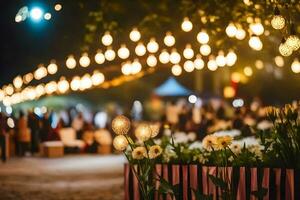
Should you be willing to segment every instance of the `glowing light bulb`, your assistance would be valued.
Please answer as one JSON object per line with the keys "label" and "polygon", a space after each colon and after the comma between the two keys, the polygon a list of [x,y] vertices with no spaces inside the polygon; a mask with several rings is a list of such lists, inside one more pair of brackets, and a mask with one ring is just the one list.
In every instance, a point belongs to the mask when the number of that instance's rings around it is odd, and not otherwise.
{"label": "glowing light bulb", "polygon": [[271,21],[271,24],[274,29],[279,30],[283,29],[284,28],[286,23],[285,18],[281,15],[274,15]]}
{"label": "glowing light bulb", "polygon": [[279,51],[282,56],[288,57],[288,56],[292,55],[293,51],[294,50],[285,43],[287,42],[282,42],[279,47]]}
{"label": "glowing light bulb", "polygon": [[87,53],[83,53],[80,59],[79,60],[79,64],[83,67],[88,67],[90,64],[90,58],[89,58]]}
{"label": "glowing light bulb", "polygon": [[129,75],[132,73],[131,70],[132,72],[131,67],[132,69],[131,63],[132,62],[128,61],[124,63],[123,62],[121,69],[122,73],[125,75]]}
{"label": "glowing light bulb", "polygon": [[27,84],[31,82],[33,80],[34,76],[32,73],[27,73],[29,74],[24,75],[23,80],[25,84]]}
{"label": "glowing light bulb", "polygon": [[135,49],[135,51],[136,55],[141,56],[145,55],[146,51],[146,48],[142,42],[139,42]]}
{"label": "glowing light bulb", "polygon": [[130,39],[134,42],[136,42],[140,40],[141,36],[141,35],[137,28],[133,28],[129,35]]}
{"label": "glowing light bulb", "polygon": [[177,65],[173,65],[171,69],[172,73],[174,76],[178,76],[182,74],[182,70],[181,66],[176,64]]}
{"label": "glowing light bulb", "polygon": [[189,60],[187,61],[185,61],[183,66],[185,71],[187,72],[191,72],[195,69],[194,62]]}
{"label": "glowing light bulb", "polygon": [[168,51],[164,49],[164,51],[163,49],[159,56],[159,59],[161,63],[166,64],[170,61],[170,56],[168,52],[166,52]]}
{"label": "glowing light bulb", "polygon": [[211,52],[211,47],[209,45],[205,44],[203,45],[201,45],[200,48],[200,53],[204,56],[208,56]]}
{"label": "glowing light bulb", "polygon": [[147,50],[151,53],[156,53],[158,51],[159,47],[159,46],[155,39],[153,38],[152,37],[147,45]]}
{"label": "glowing light bulb", "polygon": [[47,76],[47,72],[48,73],[46,68],[42,65],[40,65],[36,71],[34,73],[34,78],[37,80],[39,80]]}
{"label": "glowing light bulb", "polygon": [[198,33],[197,36],[197,41],[201,44],[207,44],[209,41],[209,36],[206,31],[202,31]]}
{"label": "glowing light bulb", "polygon": [[142,66],[137,58],[136,60],[135,58],[134,63],[133,61],[131,65],[132,69],[131,70],[132,74],[136,74],[140,72],[142,68]]}
{"label": "glowing light bulb", "polygon": [[255,63],[256,68],[260,70],[264,68],[264,64],[263,61],[259,60],[256,60]]}
{"label": "glowing light bulb", "polygon": [[300,63],[298,59],[296,59],[298,58],[294,59],[293,64],[292,62],[291,68],[294,73],[300,73]]}
{"label": "glowing light bulb", "polygon": [[71,89],[74,91],[76,91],[80,89],[81,80],[79,76],[76,76],[72,79],[71,84]]}
{"label": "glowing light bulb", "polygon": [[224,52],[222,51],[221,50],[216,58],[216,62],[219,67],[224,67],[226,64],[226,59],[224,55]]}
{"label": "glowing light bulb", "polygon": [[227,55],[226,58],[226,63],[228,66],[232,66],[236,63],[237,59],[237,56],[234,51],[230,50]]}
{"label": "glowing light bulb", "polygon": [[103,45],[108,46],[110,46],[112,44],[113,40],[113,39],[109,32],[104,32],[106,33],[102,36],[101,40]]}
{"label": "glowing light bulb", "polygon": [[252,76],[253,72],[252,68],[250,66],[246,66],[244,69],[244,74],[249,77]]}
{"label": "glowing light bulb", "polygon": [[235,37],[236,33],[237,33],[237,29],[235,25],[232,23],[230,23],[226,28],[226,30],[225,31],[229,38],[230,37]]}
{"label": "glowing light bulb", "polygon": [[241,77],[240,73],[236,72],[234,72],[231,74],[231,78],[232,82],[237,83],[239,83],[241,81]]}
{"label": "glowing light bulb", "polygon": [[149,125],[147,124],[140,124],[136,127],[135,131],[135,135],[138,140],[143,142],[146,141],[151,138],[151,133],[152,131]]}
{"label": "glowing light bulb", "polygon": [[190,44],[187,44],[183,52],[183,56],[187,59],[190,59],[194,57],[194,52]]}
{"label": "glowing light bulb", "polygon": [[207,64],[208,69],[211,71],[216,71],[218,67],[218,66],[216,62],[214,57],[212,55],[209,59],[209,60]]}
{"label": "glowing light bulb", "polygon": [[250,27],[249,27],[252,32],[256,35],[258,35],[258,36],[263,34],[264,33],[264,29],[263,25],[259,22],[254,23],[250,24]]}
{"label": "glowing light bulb", "polygon": [[47,69],[48,73],[52,75],[56,73],[58,71],[58,67],[56,63],[54,62],[56,61],[50,61],[52,62],[48,65]]}
{"label": "glowing light bulb", "polygon": [[105,79],[104,75],[102,75],[104,74],[98,71],[94,71],[93,75],[91,76],[92,84],[95,86],[97,86],[103,83]]}
{"label": "glowing light bulb", "polygon": [[91,78],[89,74],[85,74],[80,80],[80,88],[79,88],[81,91],[91,88],[93,84],[92,85],[92,81]]}
{"label": "glowing light bulb", "polygon": [[243,40],[246,36],[246,31],[244,29],[240,28],[238,28],[235,36],[238,40]]}
{"label": "glowing light bulb", "polygon": [[236,93],[234,88],[230,86],[226,86],[223,91],[223,94],[225,98],[232,98],[235,96],[235,92]]}
{"label": "glowing light bulb", "polygon": [[125,136],[123,135],[119,135],[115,137],[113,141],[113,145],[116,150],[118,151],[122,151],[126,150],[127,146],[128,146],[128,142]]}
{"label": "glowing light bulb", "polygon": [[286,42],[286,46],[287,45],[295,51],[297,51],[300,47],[300,40],[298,36],[296,35],[291,35],[287,38]]}
{"label": "glowing light bulb", "polygon": [[172,51],[170,55],[170,62],[173,64],[178,64],[180,62],[181,58],[180,54],[175,50],[177,49],[172,49]]}
{"label": "glowing light bulb", "polygon": [[146,64],[150,67],[155,67],[157,64],[157,60],[155,56],[153,55],[149,55],[146,62],[148,63]]}
{"label": "glowing light bulb", "polygon": [[281,56],[277,56],[274,58],[275,64],[279,67],[283,67],[285,63],[284,60],[285,59]]}
{"label": "glowing light bulb", "polygon": [[71,55],[67,58],[66,63],[67,68],[72,69],[74,69],[76,67],[76,63],[77,64],[75,59],[73,55]]}
{"label": "glowing light bulb", "polygon": [[118,55],[121,59],[127,59],[129,57],[130,53],[128,49],[125,44],[122,44],[120,48],[117,53]]}
{"label": "glowing light bulb", "polygon": [[12,95],[14,92],[14,87],[10,84],[6,86],[3,88],[3,89],[6,95]]}
{"label": "glowing light bulb", "polygon": [[57,83],[54,81],[50,81],[52,82],[47,83],[45,87],[45,90],[47,94],[51,94],[57,91]]}
{"label": "glowing light bulb", "polygon": [[14,78],[13,83],[14,87],[18,89],[22,87],[23,83],[23,80],[21,76],[16,76],[18,77]]}
{"label": "glowing light bulb", "polygon": [[192,22],[188,19],[190,18],[185,17],[181,25],[182,30],[186,32],[188,32],[192,30],[193,26]]}
{"label": "glowing light bulb", "polygon": [[96,63],[99,64],[103,64],[105,61],[105,57],[101,50],[98,50],[94,58]]}
{"label": "glowing light bulb", "polygon": [[169,47],[173,46],[175,43],[175,39],[171,32],[167,32],[165,37],[164,38],[164,44]]}
{"label": "glowing light bulb", "polygon": [[104,54],[104,55],[106,59],[106,60],[110,61],[114,60],[116,56],[115,51],[111,48],[113,47],[108,47]]}
{"label": "glowing light bulb", "polygon": [[250,47],[254,50],[258,51],[262,50],[263,46],[263,44],[258,36],[254,35],[252,36],[250,37],[252,38],[250,38],[248,43]]}
{"label": "glowing light bulb", "polygon": [[204,59],[202,59],[200,54],[199,53],[196,57],[196,59],[194,61],[194,65],[196,69],[200,70],[204,68],[205,64],[203,60]]}
{"label": "glowing light bulb", "polygon": [[68,91],[69,89],[69,84],[67,80],[63,77],[62,77],[58,83],[57,87],[59,92],[63,94],[64,93]]}
{"label": "glowing light bulb", "polygon": [[52,16],[51,13],[45,13],[44,16],[45,21],[46,20],[50,20]]}

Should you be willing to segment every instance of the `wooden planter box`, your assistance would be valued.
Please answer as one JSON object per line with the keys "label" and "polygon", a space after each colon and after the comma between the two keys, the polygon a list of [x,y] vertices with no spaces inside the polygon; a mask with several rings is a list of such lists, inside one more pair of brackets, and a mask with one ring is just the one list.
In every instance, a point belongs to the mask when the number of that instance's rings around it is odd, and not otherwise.
{"label": "wooden planter box", "polygon": [[[267,189],[267,195],[264,196],[264,200],[300,200],[300,170],[287,169],[281,168],[272,168],[226,167],[228,168],[211,166],[189,165],[165,165],[158,164],[156,167],[155,172],[174,185],[180,184],[180,199],[184,200],[195,199],[195,197],[191,189],[199,190],[204,194],[212,194],[214,200],[221,199],[220,194],[220,189],[214,185],[208,177],[208,173],[215,176],[219,170],[227,170],[231,181],[231,185],[237,200],[253,200],[258,199],[250,193],[257,190],[259,185]],[[137,200],[141,199],[137,178],[135,177],[131,168],[128,164],[125,164],[124,170],[125,186],[125,200]],[[167,195],[159,195],[157,192],[154,197],[155,200],[171,200],[171,197]],[[159,188],[159,182],[157,182],[155,187]]]}

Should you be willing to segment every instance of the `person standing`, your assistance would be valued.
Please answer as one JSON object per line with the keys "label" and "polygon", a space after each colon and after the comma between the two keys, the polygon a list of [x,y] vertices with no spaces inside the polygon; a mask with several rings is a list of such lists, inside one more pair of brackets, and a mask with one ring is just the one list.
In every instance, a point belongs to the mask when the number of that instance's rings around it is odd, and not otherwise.
{"label": "person standing", "polygon": [[39,122],[39,118],[34,112],[30,111],[28,115],[28,125],[31,131],[31,154],[38,153],[39,149],[39,140],[40,140],[39,136],[40,126]]}
{"label": "person standing", "polygon": [[5,117],[1,112],[0,114],[0,142],[1,154],[1,158],[2,162],[6,162],[6,135],[5,136],[6,132],[6,122]]}
{"label": "person standing", "polygon": [[18,123],[18,136],[19,150],[19,154],[20,156],[24,156],[25,154],[29,149],[31,139],[30,130],[28,127],[28,122],[26,117],[23,112],[20,112],[20,115]]}

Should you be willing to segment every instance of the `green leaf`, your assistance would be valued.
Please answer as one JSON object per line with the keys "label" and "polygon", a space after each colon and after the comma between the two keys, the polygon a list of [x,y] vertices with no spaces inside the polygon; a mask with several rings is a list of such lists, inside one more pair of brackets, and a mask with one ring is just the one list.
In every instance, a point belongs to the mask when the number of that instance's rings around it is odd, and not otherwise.
{"label": "green leaf", "polygon": [[210,179],[214,184],[215,185],[218,187],[219,187],[224,190],[227,190],[228,188],[228,187],[227,183],[220,178],[214,176],[209,174],[208,176]]}

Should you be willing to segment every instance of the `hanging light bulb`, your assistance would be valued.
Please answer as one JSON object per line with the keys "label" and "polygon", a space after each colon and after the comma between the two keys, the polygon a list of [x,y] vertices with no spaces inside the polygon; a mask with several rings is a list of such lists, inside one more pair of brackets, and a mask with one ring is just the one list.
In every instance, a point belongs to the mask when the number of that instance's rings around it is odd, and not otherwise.
{"label": "hanging light bulb", "polygon": [[224,52],[223,51],[219,51],[218,56],[216,58],[216,62],[219,67],[224,67],[226,64],[226,59],[224,55]]}
{"label": "hanging light bulb", "polygon": [[6,95],[12,95],[14,92],[14,87],[10,84],[4,87],[3,88],[4,91]]}
{"label": "hanging light bulb", "polygon": [[242,28],[238,28],[235,36],[238,40],[243,40],[246,36],[246,31]]}
{"label": "hanging light bulb", "polygon": [[285,63],[284,62],[284,58],[281,56],[277,56],[274,58],[275,64],[279,67],[283,67]]}
{"label": "hanging light bulb", "polygon": [[232,66],[236,63],[237,59],[237,56],[234,51],[230,50],[229,51],[226,57],[226,63],[228,66]]}
{"label": "hanging light bulb", "polygon": [[194,52],[190,44],[187,44],[183,52],[183,56],[187,59],[190,59],[194,57]]}
{"label": "hanging light bulb", "polygon": [[132,74],[136,74],[140,72],[142,68],[142,66],[137,58],[136,60],[135,58],[134,63],[133,61],[131,65],[132,69],[132,71],[131,69]]}
{"label": "hanging light bulb", "polygon": [[192,22],[190,21],[188,17],[185,17],[181,25],[182,30],[186,32],[188,32],[192,30],[193,26]]}
{"label": "hanging light bulb", "polygon": [[155,38],[151,38],[148,44],[147,45],[147,50],[151,53],[156,53],[158,51],[159,47],[158,43],[156,42]]}
{"label": "hanging light bulb", "polygon": [[47,76],[47,70],[43,65],[39,65],[38,69],[34,72],[34,78],[37,80],[39,80]]}
{"label": "hanging light bulb", "polygon": [[110,46],[112,44],[113,40],[113,39],[109,32],[107,30],[107,33],[106,31],[104,35],[103,35],[101,40],[103,45],[108,46]]}
{"label": "hanging light bulb", "polygon": [[18,76],[14,78],[13,83],[14,87],[18,89],[22,87],[23,83],[23,80],[21,76]]}
{"label": "hanging light bulb", "polygon": [[95,86],[97,86],[103,83],[105,79],[104,75],[102,75],[104,74],[98,71],[94,71],[93,75],[91,76],[92,84]]}
{"label": "hanging light bulb", "polygon": [[254,50],[258,51],[262,50],[263,46],[263,45],[259,37],[255,35],[252,35],[254,36],[250,36],[252,37],[250,38],[248,43],[250,47]]}
{"label": "hanging light bulb", "polygon": [[294,59],[293,64],[292,62],[291,68],[294,73],[300,73],[300,63],[298,59],[296,59],[298,58]]}
{"label": "hanging light bulb", "polygon": [[209,60],[207,64],[208,69],[211,71],[216,71],[218,67],[218,66],[215,60],[214,56],[210,56]]}
{"label": "hanging light bulb", "polygon": [[225,31],[229,38],[230,37],[235,37],[236,33],[237,33],[237,29],[235,25],[232,23],[230,23],[226,28],[226,30]]}
{"label": "hanging light bulb", "polygon": [[244,74],[249,77],[252,76],[253,72],[252,68],[250,66],[246,66],[244,69]]}
{"label": "hanging light bulb", "polygon": [[149,55],[146,62],[148,63],[146,64],[150,67],[155,67],[157,64],[157,60],[155,56],[153,55]]}
{"label": "hanging light bulb", "polygon": [[194,59],[194,64],[195,68],[199,70],[204,68],[205,63],[204,62],[200,54],[197,54],[196,57],[195,61]]}
{"label": "hanging light bulb", "polygon": [[48,73],[52,75],[56,73],[58,71],[58,67],[54,60],[52,61],[51,62],[48,66],[47,69]]}
{"label": "hanging light bulb", "polygon": [[35,89],[35,91],[38,97],[40,97],[44,95],[46,91],[45,90],[45,86],[43,84],[39,84]]}
{"label": "hanging light bulb", "polygon": [[106,59],[106,60],[110,61],[114,60],[116,56],[115,51],[111,48],[113,47],[108,47],[104,54],[104,55]]}
{"label": "hanging light bulb", "polygon": [[298,36],[296,34],[295,27],[294,29],[294,24],[291,24],[290,37],[289,35],[286,41],[286,45],[288,45],[292,50],[297,51],[300,47],[300,40]]}
{"label": "hanging light bulb", "polygon": [[57,87],[60,94],[61,93],[63,94],[69,90],[69,84],[67,80],[64,78],[66,77],[62,77],[58,83]]}
{"label": "hanging light bulb", "polygon": [[34,76],[32,73],[27,73],[27,74],[23,76],[23,78],[24,84],[28,84],[29,83],[33,80]]}
{"label": "hanging light bulb", "polygon": [[192,72],[195,68],[193,61],[188,60],[186,61],[185,61],[183,66],[185,71],[188,72]]}
{"label": "hanging light bulb", "polygon": [[73,55],[72,55],[68,56],[68,57],[66,61],[66,64],[67,68],[72,69],[74,69],[76,66],[76,61]]}
{"label": "hanging light bulb", "polygon": [[131,63],[132,62],[128,61],[124,63],[123,62],[121,69],[122,73],[125,75],[130,75],[132,72],[132,68]]}
{"label": "hanging light bulb", "polygon": [[293,49],[289,46],[288,46],[284,40],[285,39],[283,39],[279,47],[279,51],[281,55],[287,57],[291,55],[292,55],[293,51]]}
{"label": "hanging light bulb", "polygon": [[95,62],[98,64],[103,64],[105,61],[105,57],[101,50],[98,50],[95,56]]}
{"label": "hanging light bulb", "polygon": [[159,59],[161,63],[166,64],[170,61],[170,56],[168,52],[166,52],[168,51],[164,49],[164,51],[163,49],[159,56]]}
{"label": "hanging light bulb", "polygon": [[279,10],[277,6],[276,6],[274,11],[274,15],[271,21],[271,24],[274,29],[279,30],[283,29],[285,27],[286,21],[285,23],[285,18],[281,15]]}
{"label": "hanging light bulb", "polygon": [[127,59],[129,57],[130,53],[128,49],[125,44],[122,44],[120,48],[117,53],[118,55],[121,59]]}
{"label": "hanging light bulb", "polygon": [[135,51],[136,55],[141,56],[145,55],[146,51],[146,48],[142,42],[139,42],[135,49]]}
{"label": "hanging light bulb", "polygon": [[256,60],[255,63],[256,68],[260,70],[264,68],[264,64],[262,60]]}
{"label": "hanging light bulb", "polygon": [[133,28],[129,35],[130,39],[134,42],[136,42],[140,40],[141,36],[141,35],[137,28]]}
{"label": "hanging light bulb", "polygon": [[71,84],[71,89],[74,91],[76,91],[80,89],[81,80],[79,76],[76,76],[72,79]]}
{"label": "hanging light bulb", "polygon": [[176,64],[177,65],[173,65],[171,69],[172,73],[174,76],[178,76],[182,74],[182,69],[180,65]]}
{"label": "hanging light bulb", "polygon": [[206,31],[203,30],[197,34],[197,41],[201,44],[207,44],[209,41],[209,36]]}
{"label": "hanging light bulb", "polygon": [[88,67],[90,64],[90,58],[89,58],[87,53],[83,53],[80,59],[79,60],[79,64],[83,67]]}
{"label": "hanging light bulb", "polygon": [[170,62],[173,64],[178,64],[180,62],[181,58],[180,54],[178,53],[176,49],[172,49],[172,51],[170,55]]}
{"label": "hanging light bulb", "polygon": [[82,91],[88,89],[92,87],[92,82],[91,78],[89,74],[86,74],[81,78],[80,83],[80,88],[78,88]]}
{"label": "hanging light bulb", "polygon": [[175,43],[175,39],[171,32],[167,32],[165,37],[164,38],[164,44],[169,47],[173,46]]}
{"label": "hanging light bulb", "polygon": [[204,56],[208,56],[211,52],[211,47],[209,45],[205,44],[203,45],[201,45],[200,48],[200,53]]}
{"label": "hanging light bulb", "polygon": [[258,36],[263,34],[264,32],[264,28],[260,21],[250,24],[249,29],[250,27],[250,29],[254,34]]}
{"label": "hanging light bulb", "polygon": [[57,83],[54,81],[50,81],[52,82],[47,83],[45,87],[45,90],[48,95],[53,93],[57,91]]}
{"label": "hanging light bulb", "polygon": [[118,135],[114,138],[113,143],[113,145],[116,150],[119,151],[123,151],[127,148],[128,144],[128,142],[125,136],[123,135]]}

